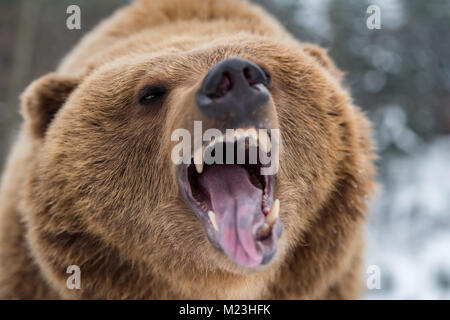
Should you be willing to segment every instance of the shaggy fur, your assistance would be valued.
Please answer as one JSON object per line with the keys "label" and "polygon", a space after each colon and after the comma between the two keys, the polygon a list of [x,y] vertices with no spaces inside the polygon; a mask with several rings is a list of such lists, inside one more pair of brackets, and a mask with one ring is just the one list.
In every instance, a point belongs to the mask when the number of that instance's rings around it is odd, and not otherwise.
{"label": "shaggy fur", "polygon": [[[22,113],[25,120],[20,136],[10,155],[2,180],[0,195],[0,298],[74,298],[97,299],[211,298],[268,299],[358,298],[362,286],[363,231],[367,199],[373,189],[373,160],[367,122],[359,108],[353,105],[346,89],[340,85],[341,75],[323,50],[313,45],[297,42],[272,18],[260,9],[243,1],[221,0],[141,0],[121,9],[88,34],[63,61],[57,71],[32,83],[22,96]],[[274,117],[281,132],[282,151],[276,181],[275,197],[280,199],[283,231],[275,258],[266,266],[250,271],[233,263],[209,243],[203,226],[191,212],[179,194],[174,165],[170,160],[171,134],[175,128],[191,128],[194,120],[203,120],[207,127],[213,126],[195,107],[194,94],[208,70],[227,57],[242,57],[261,65],[273,76],[269,88],[274,106]],[[144,108],[137,103],[136,93],[147,84],[163,84],[171,90],[161,105]],[[68,265],[78,265],[81,269],[81,290],[69,290],[66,285]]]}

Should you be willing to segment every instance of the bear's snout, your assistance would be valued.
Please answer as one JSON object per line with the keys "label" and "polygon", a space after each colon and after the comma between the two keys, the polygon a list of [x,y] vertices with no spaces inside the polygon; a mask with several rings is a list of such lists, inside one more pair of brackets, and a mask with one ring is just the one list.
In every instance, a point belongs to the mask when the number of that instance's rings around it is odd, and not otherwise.
{"label": "bear's snout", "polygon": [[250,123],[258,120],[259,116],[265,113],[263,109],[269,100],[270,94],[265,86],[269,83],[269,78],[263,70],[256,64],[248,60],[240,58],[230,58],[220,62],[209,71],[203,80],[200,88],[196,94],[196,104],[202,114],[212,119],[222,120],[227,119],[230,124],[234,124],[237,122],[243,122]]}

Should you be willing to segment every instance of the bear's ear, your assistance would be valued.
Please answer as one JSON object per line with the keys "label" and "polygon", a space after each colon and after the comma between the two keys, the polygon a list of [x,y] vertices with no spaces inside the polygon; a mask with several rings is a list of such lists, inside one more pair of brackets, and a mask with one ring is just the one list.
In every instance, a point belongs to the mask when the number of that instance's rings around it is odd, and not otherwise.
{"label": "bear's ear", "polygon": [[57,112],[65,102],[70,94],[79,84],[79,79],[74,77],[54,73],[50,73],[32,82],[25,90],[21,97],[22,106],[21,111],[28,129],[33,135],[40,138],[44,137],[46,131],[48,126]]}
{"label": "bear's ear", "polygon": [[312,57],[320,64],[334,77],[340,81],[343,77],[344,74],[337,68],[333,62],[329,57],[326,50],[316,45],[307,43],[302,45],[303,49],[306,53]]}

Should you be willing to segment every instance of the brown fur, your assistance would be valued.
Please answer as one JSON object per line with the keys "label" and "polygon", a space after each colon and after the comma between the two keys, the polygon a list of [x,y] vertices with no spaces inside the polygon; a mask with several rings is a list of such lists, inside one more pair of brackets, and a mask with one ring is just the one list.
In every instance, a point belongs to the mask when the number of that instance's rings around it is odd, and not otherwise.
{"label": "brown fur", "polygon": [[[323,49],[296,41],[275,21],[260,9],[243,1],[211,0],[141,0],[119,11],[88,34],[64,60],[55,74],[48,75],[30,85],[22,97],[22,110],[25,120],[21,135],[11,154],[3,177],[0,195],[0,298],[106,298],[110,299],[197,298],[279,299],[356,298],[361,293],[363,236],[367,196],[372,192],[373,160],[366,119],[340,84],[341,75]],[[269,86],[274,106],[274,119],[282,133],[282,150],[276,182],[276,197],[280,199],[283,231],[275,258],[269,265],[252,272],[237,266],[210,245],[202,226],[179,195],[174,166],[170,160],[170,133],[177,128],[191,128],[193,120],[205,120],[195,108],[193,94],[208,70],[226,57],[242,57],[263,65],[273,77]],[[150,83],[163,83],[170,88],[170,94],[161,105],[147,110],[138,105],[135,97],[140,87]],[[73,264],[81,266],[82,290],[68,290],[66,268]]]}

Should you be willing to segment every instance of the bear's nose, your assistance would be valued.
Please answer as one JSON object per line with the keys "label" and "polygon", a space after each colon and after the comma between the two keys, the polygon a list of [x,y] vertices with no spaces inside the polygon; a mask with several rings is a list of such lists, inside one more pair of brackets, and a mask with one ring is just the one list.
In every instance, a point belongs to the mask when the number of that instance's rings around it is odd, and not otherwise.
{"label": "bear's nose", "polygon": [[196,103],[201,112],[207,117],[217,119],[231,118],[240,121],[248,122],[258,117],[258,109],[266,104],[270,95],[265,86],[268,84],[269,80],[265,73],[259,66],[252,62],[245,59],[237,58],[230,58],[220,62],[211,69],[203,80],[202,85],[196,94]]}

